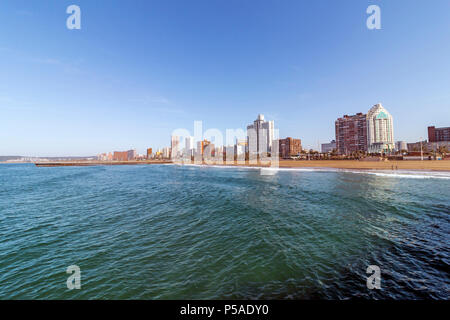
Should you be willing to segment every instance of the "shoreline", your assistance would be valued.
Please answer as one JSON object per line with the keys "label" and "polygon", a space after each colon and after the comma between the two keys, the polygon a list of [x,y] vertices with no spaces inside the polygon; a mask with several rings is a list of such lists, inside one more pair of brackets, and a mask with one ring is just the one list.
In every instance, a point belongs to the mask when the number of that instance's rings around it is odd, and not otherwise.
{"label": "shoreline", "polygon": [[[360,170],[413,170],[450,172],[450,160],[426,160],[422,161],[418,160],[382,161],[341,160],[280,160],[278,168],[323,168],[345,169]],[[217,166],[266,168],[271,166],[267,163],[250,163],[247,161],[239,163],[235,161],[232,163],[219,162],[211,163],[202,162],[202,163],[189,162],[157,161],[113,161],[109,162],[103,161],[60,161],[56,162],[35,162],[34,164],[38,167],[82,166],[117,165],[140,165],[163,164],[195,165],[208,166]]]}
{"label": "shoreline", "polygon": [[163,164],[172,164],[172,161],[166,160],[168,161],[72,161],[38,162],[34,162],[35,166],[40,167],[51,167],[72,166],[99,166],[122,165],[140,165]]}

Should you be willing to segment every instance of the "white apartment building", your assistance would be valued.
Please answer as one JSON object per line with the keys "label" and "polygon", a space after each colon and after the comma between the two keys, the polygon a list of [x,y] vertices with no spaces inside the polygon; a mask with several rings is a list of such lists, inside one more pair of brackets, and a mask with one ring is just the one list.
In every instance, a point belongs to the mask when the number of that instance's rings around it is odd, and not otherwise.
{"label": "white apartment building", "polygon": [[175,159],[179,157],[181,152],[180,147],[180,137],[175,135],[174,135],[172,136],[171,137],[171,159]]}
{"label": "white apartment building", "polygon": [[398,151],[407,150],[407,143],[404,141],[397,141],[395,144],[395,150]]}
{"label": "white apartment building", "polygon": [[170,151],[171,151],[169,147],[164,147],[162,151],[162,157],[165,159],[169,159],[170,157]]}
{"label": "white apartment building", "polygon": [[272,149],[272,143],[274,139],[274,121],[264,121],[264,114],[259,114],[257,118],[252,125],[247,125],[247,136],[248,148],[249,156],[255,158],[257,155],[262,156],[267,156],[267,153],[270,153]]}
{"label": "white apartment building", "polygon": [[194,154],[195,147],[194,144],[194,137],[190,136],[189,136],[185,138],[185,145],[184,154],[185,158],[189,158],[190,159]]}
{"label": "white apartment building", "polygon": [[391,152],[395,150],[394,140],[393,123],[393,119],[389,112],[379,103],[375,105],[371,108],[367,114],[367,131],[368,153],[376,153]]}

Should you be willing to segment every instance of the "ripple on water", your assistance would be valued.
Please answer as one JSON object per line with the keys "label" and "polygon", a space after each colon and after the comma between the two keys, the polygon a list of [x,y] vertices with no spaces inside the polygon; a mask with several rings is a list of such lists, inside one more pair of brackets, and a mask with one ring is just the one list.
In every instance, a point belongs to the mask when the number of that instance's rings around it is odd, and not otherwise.
{"label": "ripple on water", "polygon": [[[450,181],[445,175],[408,172],[397,173],[338,170],[280,170],[272,176],[261,176],[258,170],[250,168],[212,168],[185,166],[127,166],[64,168],[39,168],[29,165],[2,165],[0,169],[0,279],[1,286],[0,298],[49,299],[209,299],[213,298],[292,299],[318,298],[339,299],[355,297],[385,299],[435,298],[448,299]],[[373,264],[381,266],[383,290],[371,291],[366,288],[366,267]],[[73,264],[79,265],[82,271],[82,290],[70,291],[66,288],[66,267]]]}

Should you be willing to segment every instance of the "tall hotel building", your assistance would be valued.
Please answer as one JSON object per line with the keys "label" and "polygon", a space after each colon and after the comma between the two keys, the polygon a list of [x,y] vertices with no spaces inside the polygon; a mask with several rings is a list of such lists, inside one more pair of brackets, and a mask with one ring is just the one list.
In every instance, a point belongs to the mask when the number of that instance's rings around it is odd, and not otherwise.
{"label": "tall hotel building", "polygon": [[393,126],[393,119],[389,112],[380,104],[376,104],[368,111],[367,115],[362,113],[358,113],[352,116],[344,115],[344,117],[337,119],[335,123],[336,141],[336,148],[339,154],[349,154],[356,151],[361,151],[371,153],[376,153],[391,152],[395,150]]}
{"label": "tall hotel building", "polygon": [[194,137],[190,136],[189,136],[185,138],[185,144],[184,155],[185,157],[190,159],[193,155],[194,151]]}
{"label": "tall hotel building", "polygon": [[395,150],[394,138],[393,125],[393,119],[389,112],[380,104],[375,104],[369,111],[367,115],[367,133],[368,153],[376,153],[391,152]]}
{"label": "tall hotel building", "polygon": [[247,125],[247,134],[248,148],[249,156],[254,158],[259,155],[260,156],[267,156],[267,153],[270,153],[272,149],[272,143],[274,139],[274,121],[264,121],[264,115],[259,114],[257,118],[252,125]]}
{"label": "tall hotel building", "polygon": [[180,137],[178,136],[173,135],[172,137],[171,135],[171,158],[174,159],[178,158],[180,154]]}
{"label": "tall hotel building", "polygon": [[164,159],[168,159],[170,158],[170,154],[171,150],[170,147],[164,147],[162,151],[162,156]]}
{"label": "tall hotel building", "polygon": [[429,142],[439,142],[450,141],[450,127],[435,128],[435,126],[429,126],[428,129],[428,138]]}
{"label": "tall hotel building", "polygon": [[336,148],[339,154],[349,154],[353,152],[360,151],[367,152],[367,122],[366,115],[362,113],[358,113],[355,115],[350,116],[345,114],[342,118],[338,118],[335,122]]}
{"label": "tall hotel building", "polygon": [[290,157],[299,155],[302,150],[301,144],[301,140],[299,139],[294,139],[290,137],[285,138],[287,139],[280,139],[279,142],[279,153],[281,158],[285,158],[285,159]]}

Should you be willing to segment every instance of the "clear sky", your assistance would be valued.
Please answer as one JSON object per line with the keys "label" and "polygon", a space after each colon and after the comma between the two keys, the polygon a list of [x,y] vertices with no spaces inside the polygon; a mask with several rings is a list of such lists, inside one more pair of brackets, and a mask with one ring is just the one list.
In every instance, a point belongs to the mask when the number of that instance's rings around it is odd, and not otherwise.
{"label": "clear sky", "polygon": [[[427,138],[427,125],[450,126],[450,0],[377,0],[311,1],[227,0],[90,1],[82,0],[36,1],[4,0],[0,3],[0,155],[60,156],[77,155],[93,155],[103,152],[135,148],[142,154],[147,146],[156,148],[170,145],[170,133],[177,128],[193,129],[193,120],[202,120],[204,129],[246,128],[260,112],[275,122],[281,137],[301,138],[306,148],[334,139],[334,120],[343,115],[366,111],[379,101],[394,117],[395,140],[418,141],[420,137]],[[81,7],[81,30],[68,30],[66,9],[71,3]],[[366,8],[372,4],[381,6],[381,30],[368,30]]]}

